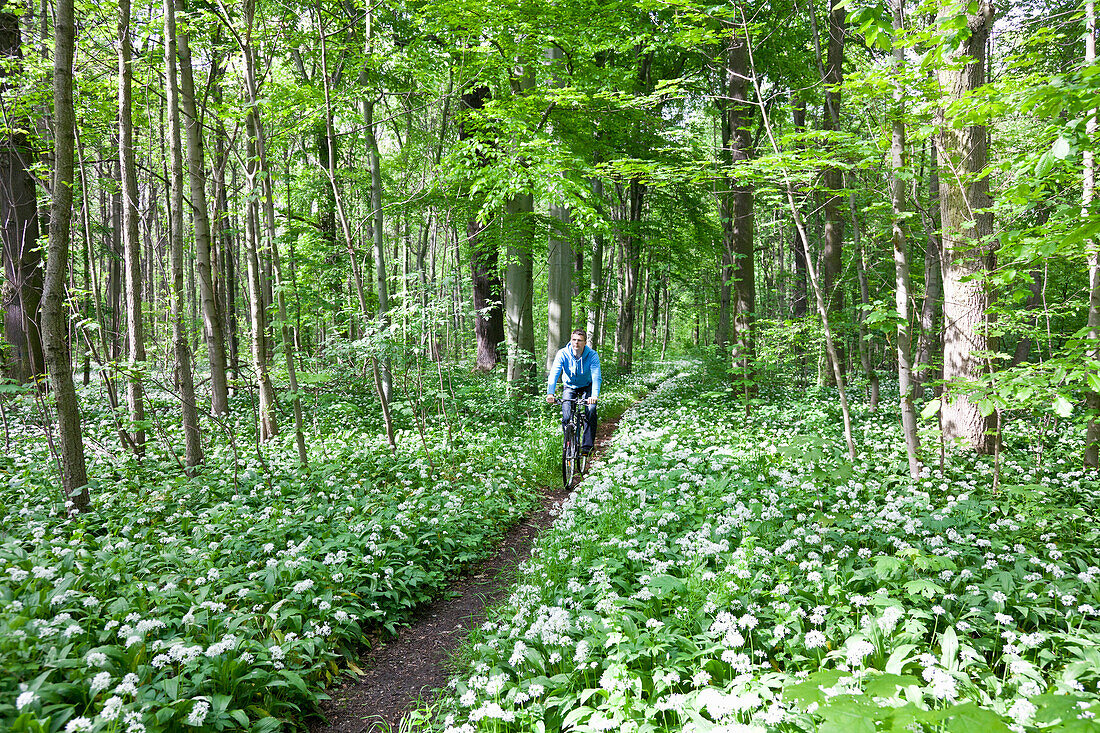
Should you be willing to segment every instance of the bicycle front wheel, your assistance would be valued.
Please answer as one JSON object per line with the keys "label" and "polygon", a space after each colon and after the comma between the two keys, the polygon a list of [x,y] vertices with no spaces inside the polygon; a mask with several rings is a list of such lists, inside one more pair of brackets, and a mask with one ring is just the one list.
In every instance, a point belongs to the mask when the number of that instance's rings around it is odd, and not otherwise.
{"label": "bicycle front wheel", "polygon": [[577,444],[575,442],[571,431],[566,431],[563,444],[562,467],[562,472],[563,486],[567,489],[571,486],[575,471],[575,460],[576,456],[579,452]]}

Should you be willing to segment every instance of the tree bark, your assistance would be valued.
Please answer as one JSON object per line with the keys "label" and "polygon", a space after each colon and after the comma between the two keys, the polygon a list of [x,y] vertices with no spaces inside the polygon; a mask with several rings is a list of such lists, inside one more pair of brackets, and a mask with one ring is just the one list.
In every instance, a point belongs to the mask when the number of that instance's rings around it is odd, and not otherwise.
{"label": "tree bark", "polygon": [[[823,177],[824,191],[824,213],[825,223],[822,254],[822,283],[829,312],[835,317],[841,314],[844,308],[844,290],[841,280],[843,257],[843,215],[842,171],[839,167],[830,166],[825,169]],[[825,87],[825,98],[822,122],[823,128],[829,133],[840,133],[841,87],[843,80],[844,47],[846,11],[840,0],[830,0],[828,19],[828,35],[823,80]],[[844,373],[846,362],[843,345],[837,342],[836,346],[840,372]],[[829,376],[832,382],[832,371],[826,371]]]}
{"label": "tree bark", "polygon": [[[5,337],[12,350],[6,371],[11,378],[24,383],[46,374],[39,322],[39,313],[43,282],[42,259],[37,243],[39,235],[39,217],[34,179],[29,170],[36,157],[26,130],[31,126],[28,118],[6,120],[0,146],[0,232],[5,280],[0,292],[0,306],[4,311]],[[0,109],[10,110],[15,107],[12,97],[16,92],[6,78],[22,74],[21,36],[18,15],[8,11],[6,0],[0,0]]]}
{"label": "tree bark", "polygon": [[[985,125],[956,124],[945,115],[950,102],[962,99],[981,87],[985,81],[985,52],[992,21],[992,4],[987,0],[981,0],[977,13],[966,13],[970,33],[959,47],[951,50],[937,75],[945,106],[939,111],[937,142],[941,155],[941,212],[944,270],[944,379],[947,383],[940,412],[941,427],[946,442],[958,441],[978,453],[993,453],[996,443],[994,432],[997,428],[995,413],[985,417],[961,387],[980,378],[989,370],[981,354],[990,348],[988,313],[990,295],[982,277],[992,268],[992,218],[988,179],[983,173],[987,160],[988,130]],[[961,8],[952,3],[943,12],[953,17]]]}
{"label": "tree bark", "polygon": [[[899,318],[897,328],[897,356],[902,427],[905,438],[910,477],[916,481],[920,474],[919,450],[920,446],[912,387],[912,374],[909,306],[911,290],[906,235],[904,230],[906,165],[906,132],[904,118],[904,94],[901,79],[905,66],[904,48],[896,43],[893,52],[896,71],[899,77],[895,83],[893,116],[891,128],[891,157],[892,161],[891,194],[893,212],[892,235],[896,287],[895,302]],[[904,0],[890,0],[895,34],[899,38],[904,29]]]}
{"label": "tree bark", "polygon": [[[1093,237],[1087,243],[1087,254],[1090,290],[1088,320],[1090,346],[1088,357],[1095,362],[1100,360],[1100,241]],[[1088,389],[1087,402],[1090,414],[1086,432],[1084,455],[1084,464],[1095,469],[1100,463],[1100,390]],[[1096,173],[1095,156],[1092,148],[1086,145],[1084,153],[1083,178],[1082,216],[1087,219],[1093,215],[1092,208],[1095,195]],[[1085,0],[1085,67],[1096,62],[1096,20],[1094,0]],[[1086,139],[1091,140],[1095,138],[1098,125],[1096,108],[1088,111],[1086,123]]]}
{"label": "tree bark", "polygon": [[723,301],[728,297],[733,329],[732,365],[741,369],[743,378],[748,378],[754,349],[755,274],[754,265],[754,185],[736,174],[736,167],[752,158],[753,152],[751,125],[755,115],[749,90],[749,65],[746,39],[734,31],[727,41],[725,52],[725,67],[724,98],[721,105],[722,121],[722,157],[727,169],[724,177],[725,187],[719,203],[723,236]]}
{"label": "tree bark", "polygon": [[[217,298],[215,262],[211,252],[212,239],[206,192],[206,175],[202,125],[196,103],[188,32],[184,30],[178,35],[178,55],[180,66],[180,98],[185,119],[191,208],[193,213],[195,252],[195,261],[203,322],[203,330],[211,373],[211,410],[216,414],[227,414],[229,410],[225,338],[222,326],[222,307]],[[186,0],[176,0],[176,8],[181,12],[186,12]]]}
{"label": "tree bark", "polygon": [[637,230],[642,218],[644,196],[647,188],[638,178],[630,179],[626,187],[617,184],[622,212],[618,237],[622,256],[622,265],[620,288],[619,316],[616,331],[616,349],[617,365],[621,375],[632,371],[633,339],[638,281],[641,265],[641,240]]}
{"label": "tree bark", "polygon": [[938,328],[942,307],[942,273],[943,269],[941,256],[939,174],[935,141],[930,139],[929,186],[929,213],[928,217],[924,269],[925,294],[920,315],[920,330],[914,363],[914,396],[923,396],[925,382],[940,379],[940,374],[932,366],[934,355],[941,347],[942,331]]}
{"label": "tree bark", "polygon": [[[473,291],[474,329],[477,347],[475,367],[477,371],[488,372],[500,362],[499,344],[505,340],[501,282],[498,272],[498,252],[497,243],[491,235],[489,223],[478,219],[479,207],[478,201],[472,199],[468,204],[469,212],[466,224],[466,233],[470,256]],[[474,137],[469,112],[483,108],[490,95],[488,87],[478,86],[465,91],[461,97],[461,104],[464,114],[459,133],[460,140],[469,140]],[[489,144],[482,139],[475,144],[479,165],[488,165],[487,151],[482,147]]]}
{"label": "tree bark", "polygon": [[65,293],[65,284],[68,276],[74,177],[75,117],[73,106],[73,78],[72,71],[76,29],[73,0],[57,0],[55,17],[53,87],[54,109],[54,163],[47,260],[44,281],[42,307],[44,351],[51,389],[55,398],[58,417],[59,454],[62,468],[62,489],[77,511],[87,510],[90,501],[82,436],[80,411],[72,378]]}
{"label": "tree bark", "polygon": [[128,362],[129,367],[127,398],[132,428],[132,448],[138,457],[144,454],[146,436],[143,425],[145,418],[142,380],[141,375],[146,357],[145,353],[142,316],[142,282],[140,264],[140,244],[138,238],[138,195],[131,109],[132,105],[132,47],[130,35],[131,0],[120,0],[118,33],[119,43],[118,69],[119,151],[123,205],[123,242],[126,291],[126,307]]}
{"label": "tree bark", "polygon": [[184,434],[185,466],[192,468],[202,463],[203,454],[192,370],[192,356],[184,320],[183,215],[183,165],[177,78],[177,42],[174,0],[164,0],[165,29],[166,98],[168,122],[168,139],[171,161],[169,183],[171,202],[169,232],[171,282],[169,290],[170,298],[171,335],[175,358],[175,371],[179,387],[182,410],[182,423]]}

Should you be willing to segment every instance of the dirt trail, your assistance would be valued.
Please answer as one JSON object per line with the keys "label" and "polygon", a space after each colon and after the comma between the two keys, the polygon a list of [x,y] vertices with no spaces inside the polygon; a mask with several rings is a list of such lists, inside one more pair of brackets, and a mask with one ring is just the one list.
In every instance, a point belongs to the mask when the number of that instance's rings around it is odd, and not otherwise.
{"label": "dirt trail", "polygon": [[[570,495],[559,486],[545,489],[538,506],[506,534],[491,557],[471,567],[445,590],[439,598],[418,610],[410,626],[402,629],[396,637],[372,648],[356,664],[366,673],[356,680],[349,680],[327,691],[331,698],[320,705],[329,724],[311,724],[311,733],[381,733],[398,730],[402,718],[419,703],[447,683],[448,660],[473,628],[484,620],[486,607],[502,599],[514,581],[516,567],[529,557],[535,539],[540,532],[552,525],[557,508]],[[617,425],[616,421],[601,421],[598,427],[594,460],[598,461]]]}

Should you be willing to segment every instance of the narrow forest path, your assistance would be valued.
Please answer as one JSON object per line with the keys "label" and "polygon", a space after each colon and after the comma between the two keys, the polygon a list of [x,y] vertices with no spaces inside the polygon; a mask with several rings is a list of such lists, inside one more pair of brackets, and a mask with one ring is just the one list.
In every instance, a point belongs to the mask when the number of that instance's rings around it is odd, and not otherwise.
{"label": "narrow forest path", "polygon": [[[403,717],[434,691],[446,685],[449,669],[448,660],[473,628],[485,620],[485,608],[502,599],[513,583],[517,566],[529,557],[536,537],[552,524],[559,508],[570,492],[555,486],[545,488],[539,504],[505,535],[492,556],[473,566],[446,589],[439,598],[420,609],[409,626],[402,629],[396,637],[371,648],[356,664],[365,672],[359,679],[347,681],[328,690],[331,699],[322,702],[321,710],[329,723],[311,725],[311,733],[381,733],[398,730]],[[617,419],[599,421],[593,461],[599,462],[618,424]]]}

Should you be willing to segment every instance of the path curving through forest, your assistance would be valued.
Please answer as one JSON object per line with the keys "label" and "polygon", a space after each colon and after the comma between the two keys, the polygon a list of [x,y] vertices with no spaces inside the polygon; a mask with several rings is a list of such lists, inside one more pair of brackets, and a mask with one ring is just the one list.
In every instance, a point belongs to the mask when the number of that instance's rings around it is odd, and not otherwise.
{"label": "path curving through forest", "polygon": [[[448,660],[464,641],[469,632],[484,620],[486,608],[502,599],[514,581],[516,568],[530,556],[536,536],[552,524],[560,506],[571,492],[557,486],[546,488],[537,506],[505,534],[492,556],[474,565],[452,583],[440,596],[417,611],[410,625],[400,630],[395,638],[375,646],[355,663],[364,672],[358,679],[348,680],[327,690],[331,699],[321,702],[321,711],[328,722],[311,724],[311,733],[382,733],[399,730],[402,719],[436,690],[446,685],[449,669]],[[598,462],[618,423],[618,418],[599,422],[594,458]]]}

